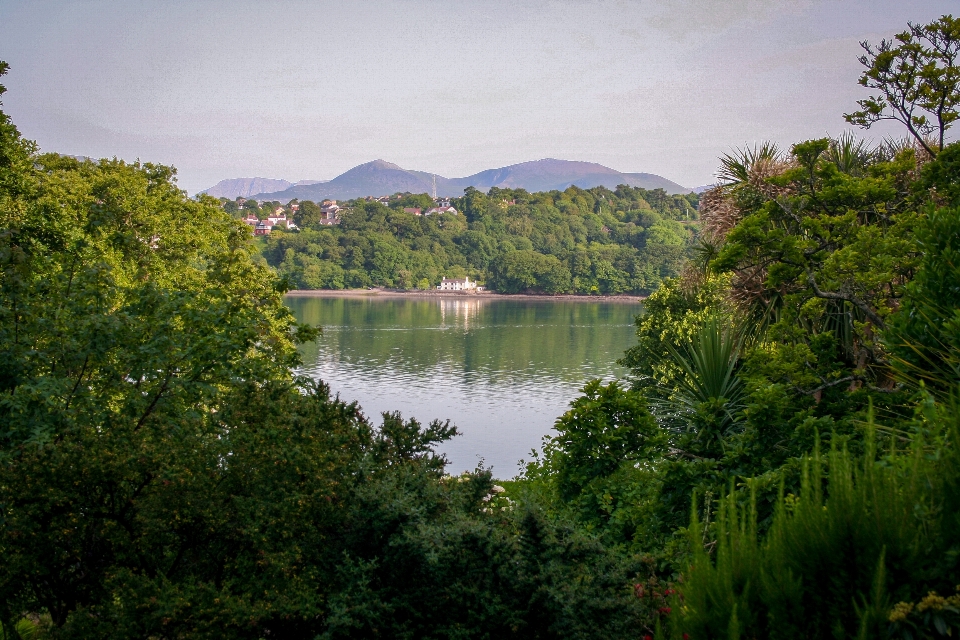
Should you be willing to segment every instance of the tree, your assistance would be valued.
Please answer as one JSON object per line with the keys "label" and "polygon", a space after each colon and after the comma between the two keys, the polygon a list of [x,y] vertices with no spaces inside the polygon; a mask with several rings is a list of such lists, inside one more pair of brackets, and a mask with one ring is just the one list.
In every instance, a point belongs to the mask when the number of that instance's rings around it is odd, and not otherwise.
{"label": "tree", "polygon": [[719,229],[719,254],[711,263],[712,270],[733,273],[733,297],[755,318],[778,316],[782,323],[801,321],[812,323],[812,335],[829,331],[841,343],[842,359],[850,369],[840,378],[821,381],[825,384],[841,384],[865,380],[866,369],[886,363],[875,338],[895,309],[918,259],[914,231],[919,215],[913,203],[910,182],[917,163],[912,149],[903,150],[891,158],[874,153],[866,165],[848,166],[842,161],[841,140],[820,139],[794,145],[789,161],[780,164],[776,175],[730,187],[721,205],[703,213],[706,227]]}
{"label": "tree", "polygon": [[901,380],[916,388],[922,380],[927,390],[946,400],[955,392],[960,381],[960,191],[957,187],[960,180],[960,143],[947,146],[934,160],[923,168],[920,186],[923,191],[932,192],[939,198],[947,198],[946,206],[938,207],[929,206],[917,229],[918,249],[921,256],[916,274],[907,286],[900,309],[892,318],[883,340],[890,350],[894,368]]}
{"label": "tree", "polygon": [[530,290],[537,290],[553,294],[567,290],[572,280],[569,271],[555,256],[548,256],[529,250],[509,252],[503,257],[501,263],[497,266],[492,280],[494,288],[505,293],[515,293]]}
{"label": "tree", "polygon": [[320,222],[323,218],[323,215],[319,205],[312,201],[307,200],[299,203],[298,209],[294,216],[294,221],[297,226],[304,229],[319,226]]}
{"label": "tree", "polygon": [[589,483],[611,476],[624,464],[655,457],[664,443],[655,422],[646,408],[643,396],[637,392],[622,389],[616,381],[603,386],[600,380],[592,380],[582,390],[583,395],[571,403],[571,409],[558,419],[555,428],[558,433],[551,441],[544,454],[549,457],[561,497],[568,500],[578,496]]}
{"label": "tree", "polygon": [[894,40],[883,40],[875,47],[865,41],[860,44],[866,52],[859,60],[866,69],[859,80],[863,87],[880,90],[878,94],[857,102],[862,110],[844,116],[848,122],[866,128],[886,119],[901,122],[924,150],[933,156],[944,148],[946,132],[960,116],[960,67],[957,62],[960,51],[960,21],[948,14],[927,25],[908,24],[909,29],[896,35]]}

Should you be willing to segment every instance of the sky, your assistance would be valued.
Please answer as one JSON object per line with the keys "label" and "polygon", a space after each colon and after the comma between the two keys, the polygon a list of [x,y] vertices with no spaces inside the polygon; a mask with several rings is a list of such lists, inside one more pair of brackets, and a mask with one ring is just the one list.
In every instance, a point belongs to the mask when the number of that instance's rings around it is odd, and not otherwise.
{"label": "sky", "polygon": [[[330,179],[359,164],[381,158],[408,168],[453,177],[545,157],[597,162],[624,172],[654,172],[689,187],[712,183],[720,154],[768,140],[785,145],[850,130],[843,118],[868,91],[858,85],[860,42],[887,39],[911,22],[927,22],[960,8],[958,0],[355,0],[348,2],[265,0],[0,0],[0,58],[11,65],[2,106],[25,136],[37,141],[43,151],[156,162],[176,166],[180,187],[193,194],[226,178]],[[863,133],[875,139],[903,133],[890,124]]]}

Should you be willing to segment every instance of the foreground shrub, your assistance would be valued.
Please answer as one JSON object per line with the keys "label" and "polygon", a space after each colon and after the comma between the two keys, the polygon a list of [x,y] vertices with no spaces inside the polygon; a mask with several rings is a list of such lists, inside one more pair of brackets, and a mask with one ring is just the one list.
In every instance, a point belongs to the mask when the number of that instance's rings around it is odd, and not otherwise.
{"label": "foreground shrub", "polygon": [[[825,460],[815,453],[804,461],[801,495],[783,496],[769,532],[761,540],[757,535],[755,509],[737,504],[732,496],[723,501],[717,522],[715,547],[701,545],[700,527],[694,516],[695,550],[674,621],[675,636],[686,633],[692,638],[873,638],[908,630],[908,624],[925,625],[904,613],[909,602],[925,602],[928,610],[941,601],[929,599],[931,592],[952,594],[958,578],[957,551],[960,546],[960,461],[957,454],[960,421],[954,411],[942,410],[933,426],[933,440],[943,437],[945,446],[933,458],[915,435],[912,450],[877,457],[870,438],[867,452],[859,462],[845,451],[832,450]],[[929,628],[948,624],[950,617],[942,617]]]}

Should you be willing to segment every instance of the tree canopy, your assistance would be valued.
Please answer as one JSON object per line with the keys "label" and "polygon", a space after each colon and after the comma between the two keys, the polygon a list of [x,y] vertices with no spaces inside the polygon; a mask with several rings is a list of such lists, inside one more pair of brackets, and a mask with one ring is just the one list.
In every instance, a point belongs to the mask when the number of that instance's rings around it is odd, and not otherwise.
{"label": "tree canopy", "polygon": [[522,190],[492,189],[488,195],[471,188],[452,202],[459,214],[417,215],[404,209],[419,208],[424,212],[435,205],[427,194],[409,194],[391,199],[389,207],[377,201],[360,200],[349,203],[340,211],[340,225],[321,225],[315,203],[302,202],[296,220],[301,229],[298,233],[273,232],[263,246],[263,256],[296,287],[306,289],[335,289],[380,286],[408,289],[437,285],[443,277],[469,277],[502,292],[585,293],[646,293],[655,289],[664,278],[677,275],[695,236],[697,196],[671,196],[663,192],[621,186],[615,192],[602,187],[530,194]]}
{"label": "tree canopy", "polygon": [[902,123],[916,141],[927,153],[934,155],[944,148],[946,132],[960,116],[960,67],[957,62],[960,51],[960,21],[951,15],[946,15],[926,25],[909,24],[908,29],[896,35],[893,40],[882,40],[876,47],[865,41],[860,44],[866,52],[859,60],[866,69],[859,80],[862,86],[878,90],[879,94],[857,101],[862,110],[845,115],[848,122],[867,128],[880,121],[891,120]]}

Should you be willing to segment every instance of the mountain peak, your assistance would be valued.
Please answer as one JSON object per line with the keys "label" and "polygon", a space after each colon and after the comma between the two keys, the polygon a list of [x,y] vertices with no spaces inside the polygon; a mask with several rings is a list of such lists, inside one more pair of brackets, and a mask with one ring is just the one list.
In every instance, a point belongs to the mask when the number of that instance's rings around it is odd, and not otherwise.
{"label": "mountain peak", "polygon": [[378,159],[367,163],[362,164],[354,168],[353,170],[362,168],[366,169],[395,170],[405,171],[404,169],[398,165],[386,161],[382,159]]}

